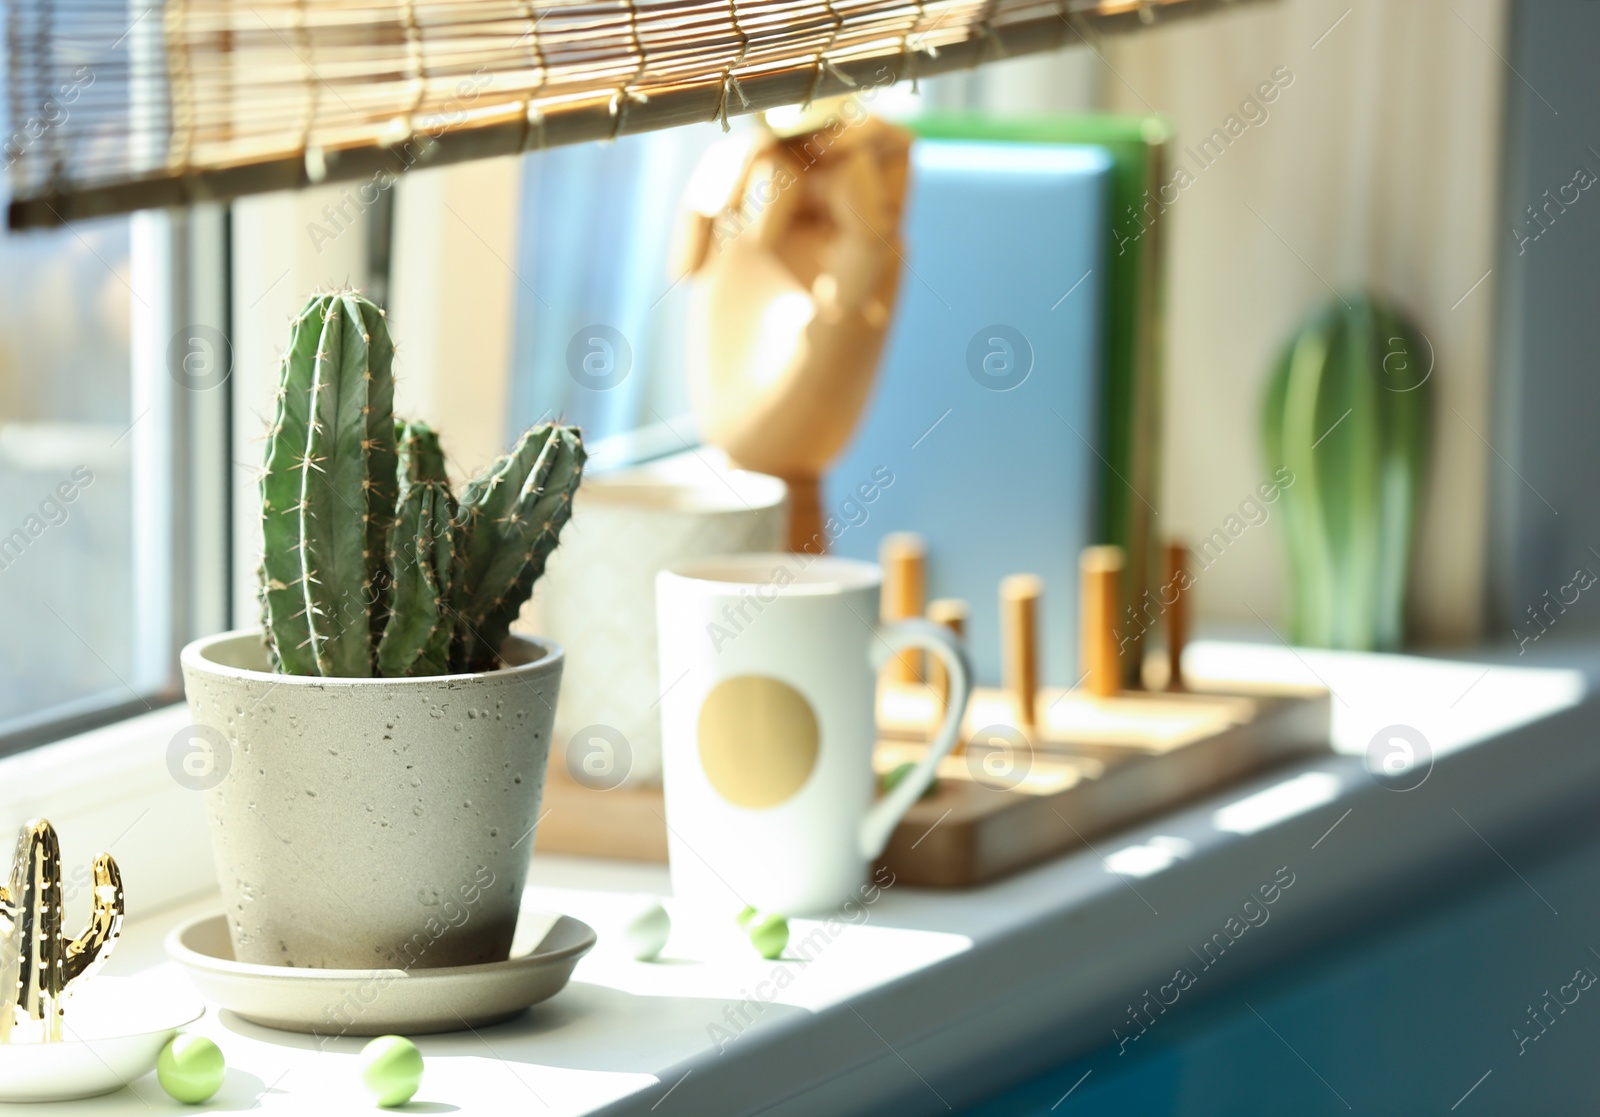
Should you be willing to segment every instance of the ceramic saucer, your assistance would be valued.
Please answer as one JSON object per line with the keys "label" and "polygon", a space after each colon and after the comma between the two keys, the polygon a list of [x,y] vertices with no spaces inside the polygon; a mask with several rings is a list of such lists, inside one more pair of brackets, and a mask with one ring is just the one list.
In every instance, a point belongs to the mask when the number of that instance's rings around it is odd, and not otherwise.
{"label": "ceramic saucer", "polygon": [[564,989],[579,959],[595,945],[596,933],[583,922],[560,914],[523,911],[512,954],[506,961],[467,966],[409,969],[312,969],[236,962],[223,914],[201,917],[177,927],[166,939],[167,954],[186,969],[202,996],[249,1021],[279,1029],[329,1036],[415,1035],[475,1028],[505,1021]]}
{"label": "ceramic saucer", "polygon": [[189,991],[140,978],[98,977],[91,978],[68,1000],[63,1020],[64,1040],[50,1043],[18,1042],[0,1044],[0,1102],[65,1101],[92,1097],[115,1091],[153,1071],[160,1051],[180,1028],[204,1015],[204,1005]]}

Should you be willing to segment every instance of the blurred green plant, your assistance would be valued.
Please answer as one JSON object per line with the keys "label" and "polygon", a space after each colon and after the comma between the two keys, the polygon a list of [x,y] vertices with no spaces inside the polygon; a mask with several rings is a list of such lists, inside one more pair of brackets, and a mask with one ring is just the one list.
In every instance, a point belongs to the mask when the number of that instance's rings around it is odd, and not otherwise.
{"label": "blurred green plant", "polygon": [[1396,309],[1364,293],[1332,301],[1310,315],[1280,356],[1271,378],[1263,409],[1264,449],[1269,470],[1287,466],[1296,482],[1283,490],[1282,525],[1290,561],[1290,639],[1304,645],[1359,650],[1393,650],[1403,645],[1407,575],[1432,434],[1432,346]]}

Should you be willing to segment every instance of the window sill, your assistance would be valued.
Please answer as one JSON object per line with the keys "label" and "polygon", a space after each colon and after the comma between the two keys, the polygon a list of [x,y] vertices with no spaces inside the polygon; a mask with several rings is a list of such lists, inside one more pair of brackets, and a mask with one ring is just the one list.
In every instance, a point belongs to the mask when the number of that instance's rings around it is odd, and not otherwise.
{"label": "window sill", "polygon": [[206,830],[203,797],[179,785],[168,772],[167,751],[170,741],[190,723],[186,705],[178,703],[69,738],[0,759],[0,835],[13,835],[24,820],[41,816],[51,820],[61,838],[69,920],[78,918],[74,901],[87,882],[90,862],[98,852],[111,852],[123,875],[130,919],[142,918],[215,888],[215,875]]}
{"label": "window sill", "polygon": [[[1193,674],[1322,682],[1333,689],[1336,754],[1261,778],[991,886],[960,893],[887,887],[864,920],[842,927],[808,963],[763,961],[747,951],[680,934],[665,952],[679,964],[638,964],[607,948],[633,895],[669,891],[664,867],[536,856],[527,902],[589,921],[602,938],[565,991],[545,1007],[488,1033],[422,1037],[429,1070],[418,1103],[495,1115],[541,1103],[540,1112],[625,1114],[949,1112],[1044,1066],[1133,1034],[1125,1006],[1171,985],[1175,968],[1186,968],[1204,996],[1372,916],[1395,898],[1464,868],[1501,873],[1485,842],[1516,860],[1518,838],[1579,811],[1600,782],[1600,707],[1585,672],[1566,666],[1596,659],[1593,647],[1544,657],[1556,670],[1210,643],[1193,648]],[[310,1099],[353,1103],[355,1038],[327,1043],[271,1031],[213,1012],[196,1027],[218,1039],[233,1070],[212,1108],[304,1112]],[[117,755],[123,773],[104,773],[109,800],[75,788],[86,804],[114,802],[130,818],[140,809],[116,783],[139,780],[172,809],[149,833],[199,826],[198,796],[162,789],[164,740],[183,719],[166,710],[143,727],[144,743]],[[1437,764],[1423,785],[1403,795],[1379,785],[1367,773],[1363,755],[1376,729],[1398,723],[1416,727],[1430,743]],[[111,972],[153,969],[184,979],[161,955],[161,937],[180,919],[216,905],[203,894],[180,909],[132,920]],[[161,1102],[153,1078],[112,1096],[51,1112],[132,1115]],[[1232,925],[1227,953],[1206,963],[1192,953]],[[821,925],[795,919],[792,942],[806,941]],[[189,853],[205,859],[204,835],[185,829]],[[1276,884],[1274,899],[1252,914],[1242,906]],[[191,872],[190,884],[210,880],[209,867]],[[40,761],[43,779],[61,774]]]}

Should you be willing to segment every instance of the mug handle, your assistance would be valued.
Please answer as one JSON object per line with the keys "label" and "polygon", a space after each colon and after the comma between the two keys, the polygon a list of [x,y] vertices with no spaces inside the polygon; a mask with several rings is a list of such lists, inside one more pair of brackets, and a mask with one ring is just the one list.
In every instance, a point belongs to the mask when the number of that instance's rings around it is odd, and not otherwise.
{"label": "mug handle", "polygon": [[919,648],[937,656],[943,663],[950,682],[950,698],[944,720],[933,740],[926,756],[885,796],[868,811],[859,831],[859,853],[868,860],[874,860],[882,853],[896,825],[933,779],[937,765],[956,745],[971,690],[971,674],[965,651],[948,629],[924,620],[912,619],[876,629],[872,649],[872,661],[875,669],[881,668],[892,655],[909,648]]}

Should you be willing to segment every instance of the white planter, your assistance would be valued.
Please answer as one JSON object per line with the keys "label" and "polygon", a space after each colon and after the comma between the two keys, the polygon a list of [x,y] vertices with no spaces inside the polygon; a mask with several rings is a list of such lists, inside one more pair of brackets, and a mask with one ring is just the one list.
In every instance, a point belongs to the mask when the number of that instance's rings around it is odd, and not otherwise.
{"label": "white planter", "polygon": [[673,680],[659,678],[656,626],[655,573],[682,562],[715,555],[780,549],[787,535],[787,487],[777,477],[729,468],[699,455],[686,455],[587,479],[574,498],[574,515],[537,588],[539,628],[564,647],[567,663],[555,731],[557,760],[575,780],[600,789],[661,784],[660,696]]}
{"label": "white planter", "polygon": [[508,667],[494,672],[409,679],[344,679],[271,674],[258,632],[234,632],[195,641],[180,656],[195,734],[211,741],[219,782],[205,790],[214,854],[236,958],[245,962],[315,968],[438,967],[497,961],[508,957],[534,839],[563,661],[559,646],[512,637],[505,648]]}

